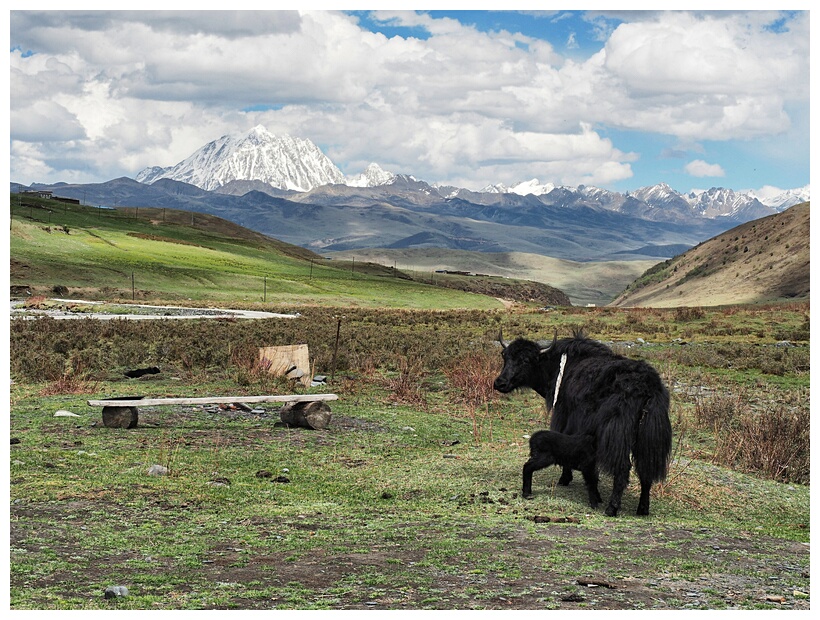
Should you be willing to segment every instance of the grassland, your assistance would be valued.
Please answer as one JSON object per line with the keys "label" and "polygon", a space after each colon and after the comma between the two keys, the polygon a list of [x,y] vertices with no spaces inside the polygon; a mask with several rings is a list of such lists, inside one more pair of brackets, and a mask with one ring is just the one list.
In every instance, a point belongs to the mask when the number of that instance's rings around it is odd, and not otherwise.
{"label": "grassland", "polygon": [[329,253],[333,258],[358,259],[389,266],[394,265],[409,274],[422,276],[443,269],[485,274],[501,278],[517,278],[549,285],[563,291],[574,305],[586,306],[587,304],[606,305],[610,302],[643,273],[658,262],[653,260],[590,262],[577,262],[540,255],[516,252],[492,253],[425,248],[421,249],[368,249]]}
{"label": "grassland", "polygon": [[[12,321],[11,330],[11,445],[10,599],[12,609],[804,609],[810,608],[808,435],[809,417],[809,305],[664,310],[585,308],[435,311],[305,306],[298,321]],[[520,469],[527,456],[525,435],[546,424],[543,401],[530,392],[500,397],[489,386],[501,363],[495,339],[500,327],[506,336],[545,338],[583,328],[629,356],[646,359],[658,368],[671,391],[675,449],[669,480],[653,489],[651,517],[634,516],[638,490],[630,484],[621,517],[610,519],[587,506],[582,484],[558,487],[558,469],[536,473],[533,501],[520,498]],[[255,363],[257,346],[308,342],[317,372],[331,374],[335,330],[341,318],[341,342],[332,384],[310,389],[337,393],[332,422],[325,431],[281,427],[275,407],[261,413],[181,407],[144,407],[137,429],[106,429],[88,398],[127,394],[182,396],[302,392],[301,388],[269,375]],[[798,425],[757,427],[757,448],[769,449],[761,460],[744,458],[759,452],[742,432],[752,422],[792,420]],[[134,381],[122,376],[123,369],[157,363],[163,372]],[[114,584],[128,587],[129,596],[106,601],[103,591]],[[725,436],[746,443],[741,455],[726,447]],[[146,474],[153,463],[169,468],[165,477]],[[69,410],[80,417],[53,417],[56,410]],[[601,493],[606,496],[611,481],[603,475]]]}
{"label": "grassland", "polygon": [[[542,312],[535,304],[505,307],[493,299],[404,280],[397,269],[321,260],[311,253],[197,214],[143,209],[119,213],[34,202],[12,207],[11,284],[30,286],[36,295],[63,286],[83,297],[119,302],[134,299],[300,313],[299,319],[170,321],[15,319],[10,321],[10,606],[12,610],[381,609],[810,609],[809,302],[712,308],[632,309],[560,307]],[[653,489],[651,516],[635,517],[637,490],[632,482],[617,520],[589,508],[580,482],[557,487],[558,469],[536,473],[533,501],[520,498],[521,466],[527,457],[526,435],[547,425],[543,402],[533,393],[495,394],[490,385],[501,364],[496,338],[565,336],[578,329],[656,367],[671,391],[675,446],[669,479]],[[125,395],[176,396],[280,394],[306,391],[334,391],[333,419],[325,431],[283,427],[275,406],[251,413],[240,408],[142,407],[136,429],[106,428],[88,399]],[[307,343],[317,373],[331,376],[331,384],[307,389],[269,374],[258,362],[258,347]],[[124,370],[152,365],[162,372],[132,381]],[[106,600],[106,587],[127,586],[129,595]],[[151,465],[167,467],[166,476],[148,475]],[[608,495],[610,480],[603,475],[601,493]]]}
{"label": "grassland", "polygon": [[303,249],[278,242],[211,216],[161,209],[130,209],[108,210],[27,198],[28,203],[12,204],[12,219],[10,232],[11,286],[26,286],[36,294],[50,294],[55,287],[66,287],[73,295],[90,299],[236,302],[255,301],[297,305],[302,303],[372,307],[437,308],[498,308],[502,303],[492,297],[432,286],[403,277],[394,270],[355,261],[334,263]]}

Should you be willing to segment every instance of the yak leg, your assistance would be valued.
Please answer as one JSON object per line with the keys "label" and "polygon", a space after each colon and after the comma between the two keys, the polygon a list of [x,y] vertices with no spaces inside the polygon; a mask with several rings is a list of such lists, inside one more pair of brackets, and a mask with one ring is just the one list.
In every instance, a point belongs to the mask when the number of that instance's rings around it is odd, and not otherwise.
{"label": "yak leg", "polygon": [[558,484],[564,486],[568,486],[573,478],[572,469],[569,467],[563,467],[562,474],[558,480]]}
{"label": "yak leg", "polygon": [[614,474],[613,479],[613,487],[608,506],[605,508],[605,514],[612,517],[617,516],[621,506],[622,496],[629,482],[629,475],[630,467],[620,467]]}
{"label": "yak leg", "polygon": [[640,479],[641,489],[640,497],[636,513],[638,515],[649,515],[649,505],[650,501],[649,496],[652,483],[651,479],[648,480]]}
{"label": "yak leg", "polygon": [[597,468],[593,467],[588,469],[583,470],[583,476],[587,488],[590,506],[595,509],[602,501],[598,488],[599,477],[598,475]]}
{"label": "yak leg", "polygon": [[545,468],[553,464],[553,461],[540,454],[531,457],[524,465],[523,470],[523,477],[522,496],[528,499],[532,498],[532,478],[534,472]]}

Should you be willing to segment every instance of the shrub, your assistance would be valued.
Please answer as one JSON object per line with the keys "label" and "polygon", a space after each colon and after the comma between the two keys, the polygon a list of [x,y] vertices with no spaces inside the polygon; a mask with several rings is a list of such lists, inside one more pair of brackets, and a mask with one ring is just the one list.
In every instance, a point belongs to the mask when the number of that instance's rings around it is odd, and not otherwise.
{"label": "shrub", "polygon": [[755,410],[750,407],[748,395],[742,392],[737,394],[714,396],[696,401],[695,412],[695,422],[698,427],[712,431],[715,439],[713,460],[723,465],[785,482],[808,484],[810,477],[810,417],[808,407],[801,404],[777,403],[770,398],[765,398],[765,404]]}

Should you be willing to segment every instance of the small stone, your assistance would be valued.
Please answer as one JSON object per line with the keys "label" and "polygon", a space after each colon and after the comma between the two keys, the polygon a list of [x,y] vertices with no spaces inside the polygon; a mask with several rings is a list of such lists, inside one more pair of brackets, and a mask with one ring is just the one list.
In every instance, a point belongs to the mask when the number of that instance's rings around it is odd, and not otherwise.
{"label": "small stone", "polygon": [[59,410],[55,412],[54,417],[81,417],[81,416],[72,412],[65,410]]}
{"label": "small stone", "polygon": [[147,471],[147,474],[153,476],[163,476],[168,474],[168,469],[165,467],[157,464],[153,464]]}
{"label": "small stone", "polygon": [[120,597],[124,597],[128,596],[129,592],[126,586],[112,586],[105,589],[104,594],[105,599],[112,599]]}

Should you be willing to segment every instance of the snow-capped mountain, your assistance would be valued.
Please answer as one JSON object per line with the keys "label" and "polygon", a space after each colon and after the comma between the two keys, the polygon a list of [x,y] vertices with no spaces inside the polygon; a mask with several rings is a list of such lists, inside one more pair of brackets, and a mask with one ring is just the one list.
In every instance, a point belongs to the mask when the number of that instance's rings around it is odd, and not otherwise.
{"label": "snow-capped mountain", "polygon": [[352,187],[372,187],[389,184],[393,181],[396,175],[390,172],[383,170],[377,163],[370,163],[364,172],[346,179],[345,184]]}
{"label": "snow-capped mountain", "polygon": [[489,185],[479,191],[481,193],[512,193],[520,195],[542,195],[550,193],[556,187],[553,183],[542,184],[535,178],[528,181],[521,182],[513,186],[507,186],[503,184],[499,184]]}
{"label": "snow-capped mountain", "polygon": [[236,180],[259,180],[279,189],[300,191],[305,192],[322,185],[345,183],[345,176],[322,151],[308,139],[294,138],[288,135],[276,136],[260,125],[251,129],[248,133],[237,137],[225,136],[207,144],[184,160],[170,168],[146,168],[137,175],[136,181],[150,184],[162,177],[191,184],[210,191]]}
{"label": "snow-capped mountain", "polygon": [[767,187],[757,192],[715,188],[681,194],[664,182],[621,194],[592,186],[563,187],[533,179],[510,185],[499,184],[489,185],[478,192],[447,186],[430,185],[412,176],[385,171],[373,162],[359,175],[345,176],[321,150],[309,140],[284,135],[276,136],[260,125],[237,137],[225,136],[206,145],[175,166],[167,168],[148,167],[135,176],[138,182],[148,184],[164,178],[191,184],[206,190],[240,195],[251,188],[250,183],[263,192],[265,183],[273,189],[312,194],[326,186],[337,186],[333,193],[380,188],[388,193],[448,199],[462,198],[484,204],[501,195],[534,196],[545,203],[563,207],[586,206],[659,222],[690,222],[695,218],[747,221],[782,211],[793,205],[810,199],[809,186],[785,191]]}
{"label": "snow-capped mountain", "polygon": [[713,188],[700,192],[691,192],[684,197],[696,213],[707,218],[749,216],[742,219],[754,219],[775,213],[777,209],[764,205],[755,197],[747,193],[738,193],[730,189],[720,188]]}
{"label": "snow-capped mountain", "polygon": [[781,211],[793,205],[810,200],[810,186],[808,185],[803,187],[784,191],[778,188],[767,186],[759,190],[751,190],[746,193],[755,197],[763,204]]}

